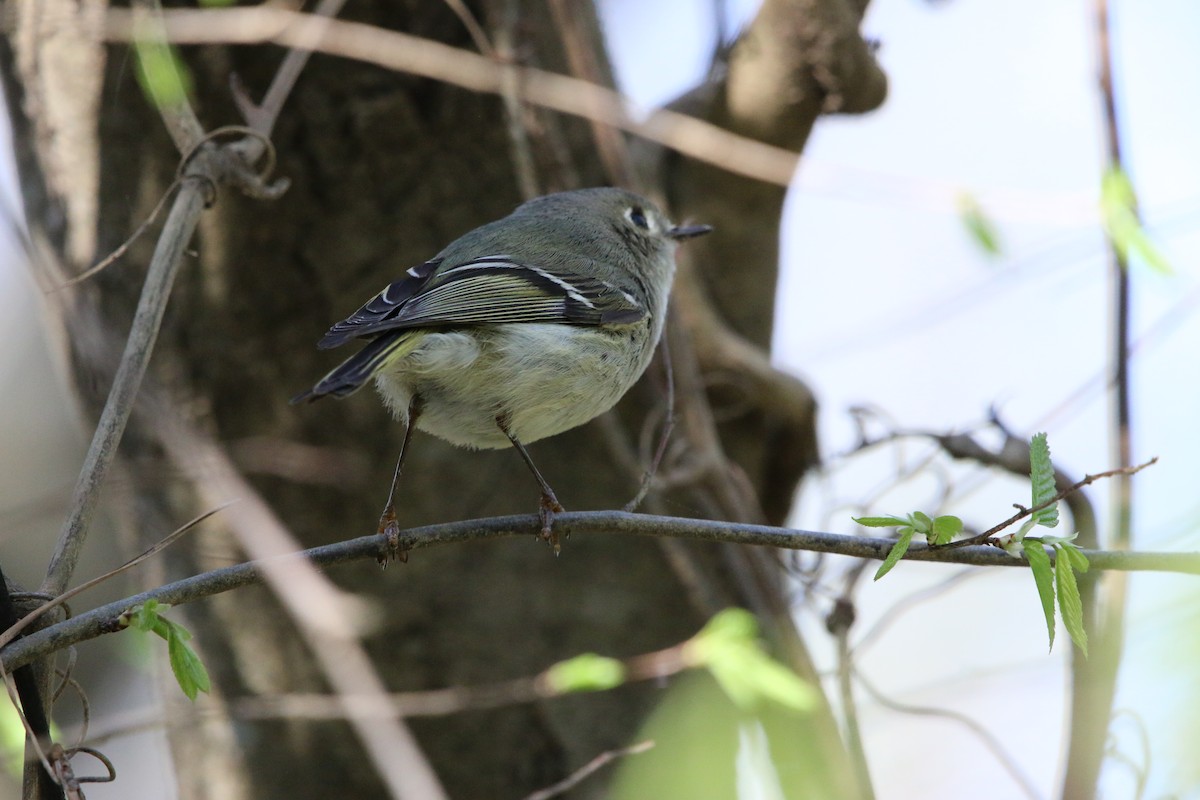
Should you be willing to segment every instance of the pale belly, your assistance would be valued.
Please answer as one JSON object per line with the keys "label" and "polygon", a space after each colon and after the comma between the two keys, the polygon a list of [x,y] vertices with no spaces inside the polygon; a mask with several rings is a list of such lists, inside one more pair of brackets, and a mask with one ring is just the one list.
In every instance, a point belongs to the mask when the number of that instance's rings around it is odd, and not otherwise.
{"label": "pale belly", "polygon": [[464,332],[429,333],[416,352],[380,371],[376,379],[380,393],[401,418],[415,396],[420,404],[416,427],[453,444],[472,448],[501,448],[511,445],[496,421],[502,417],[513,435],[525,444],[580,426],[611,408],[643,373],[654,348],[648,323],[603,329],[580,326],[517,324],[490,328],[486,336]]}

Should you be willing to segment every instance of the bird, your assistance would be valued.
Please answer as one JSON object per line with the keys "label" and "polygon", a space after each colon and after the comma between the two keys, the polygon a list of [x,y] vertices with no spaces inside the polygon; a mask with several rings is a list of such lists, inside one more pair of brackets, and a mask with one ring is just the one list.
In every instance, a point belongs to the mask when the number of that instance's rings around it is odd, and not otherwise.
{"label": "bird", "polygon": [[464,449],[516,448],[538,485],[540,534],[557,555],[562,547],[552,521],[565,510],[524,446],[579,426],[612,408],[646,370],[663,331],[678,243],[711,232],[709,224],[674,225],[653,201],[621,188],[602,187],[553,193],[526,201],[507,216],[469,231],[426,262],[412,267],[346,318],[332,326],[317,345],[318,349],[334,348],[356,339],[367,344],[291,401],[297,403],[349,396],[373,379],[381,398],[405,431],[379,528],[394,555],[403,560],[395,506],[400,476],[416,428]]}

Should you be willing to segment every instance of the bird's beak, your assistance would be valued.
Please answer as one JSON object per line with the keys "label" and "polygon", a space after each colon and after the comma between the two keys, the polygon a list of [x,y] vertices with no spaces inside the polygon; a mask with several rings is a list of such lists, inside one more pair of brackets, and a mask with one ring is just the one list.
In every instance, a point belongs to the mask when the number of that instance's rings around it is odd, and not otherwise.
{"label": "bird's beak", "polygon": [[676,226],[671,228],[666,232],[668,237],[678,241],[698,237],[707,234],[713,230],[712,226],[703,224],[698,225]]}

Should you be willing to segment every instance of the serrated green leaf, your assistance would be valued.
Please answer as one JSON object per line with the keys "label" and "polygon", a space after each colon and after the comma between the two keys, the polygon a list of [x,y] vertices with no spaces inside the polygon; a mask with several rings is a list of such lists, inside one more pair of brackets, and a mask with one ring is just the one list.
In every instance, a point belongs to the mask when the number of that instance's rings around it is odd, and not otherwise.
{"label": "serrated green leaf", "polygon": [[759,645],[757,620],[747,610],[734,608],[720,612],[694,637],[684,645],[685,659],[693,666],[707,668],[733,702],[744,709],[753,710],[765,700],[773,701],[802,712],[811,709],[816,701],[814,689],[791,670],[771,658]]}
{"label": "serrated green leaf", "polygon": [[134,48],[137,59],[137,76],[143,91],[151,102],[158,108],[174,108],[185,104],[191,87],[190,74],[174,49],[167,43],[140,39],[134,42]]}
{"label": "serrated green leaf", "polygon": [[553,664],[544,674],[544,678],[551,689],[559,694],[608,690],[620,685],[626,681],[626,668],[619,660],[585,652],[573,658]]}
{"label": "serrated green leaf", "polygon": [[1171,264],[1147,235],[1135,211],[1137,203],[1135,191],[1127,175],[1120,168],[1112,167],[1104,175],[1102,181],[1101,208],[1104,227],[1114,247],[1125,260],[1133,253],[1154,270],[1162,274],[1171,274],[1173,270]]}
{"label": "serrated green leaf", "polygon": [[1044,613],[1049,639],[1049,649],[1052,649],[1055,636],[1055,607],[1054,578],[1049,556],[1046,551],[1042,542],[1035,539],[1029,539],[1024,542],[1024,549],[1025,555],[1030,565]]}
{"label": "serrated green leaf", "polygon": [[1068,543],[1064,543],[1058,547],[1060,553],[1065,553],[1075,571],[1081,573],[1085,573],[1090,569],[1090,564],[1087,558],[1082,552],[1078,546]]}
{"label": "serrated green leaf", "polygon": [[1072,640],[1086,657],[1088,653],[1087,635],[1083,625],[1083,613],[1080,595],[1069,555],[1064,556],[1062,546],[1058,546],[1055,567],[1056,585],[1060,615],[1064,625]]}
{"label": "serrated green leaf", "polygon": [[196,653],[187,643],[191,633],[177,623],[172,623],[169,628],[169,634],[167,638],[169,661],[178,684],[185,695],[191,700],[195,701],[198,691],[208,693],[211,689],[209,676],[206,669]]}
{"label": "serrated green leaf", "polygon": [[952,515],[937,516],[933,521],[932,532],[928,542],[932,545],[939,545],[947,543],[962,531],[963,523],[961,519]]}
{"label": "serrated green leaf", "polygon": [[907,526],[899,530],[899,537],[878,569],[874,577],[876,581],[880,579],[895,566],[908,550],[916,530],[911,526]]}
{"label": "serrated green leaf", "polygon": [[[1032,437],[1030,445],[1030,470],[1032,489],[1032,508],[1053,499],[1057,493],[1053,466],[1051,460],[1047,434],[1039,433]],[[1058,503],[1053,504],[1033,513],[1031,517],[1035,524],[1052,528],[1058,524]]]}
{"label": "serrated green leaf", "polygon": [[909,520],[891,516],[871,516],[867,517],[851,518],[857,523],[866,527],[874,528],[904,526],[909,524]]}
{"label": "serrated green leaf", "polygon": [[923,534],[928,534],[932,531],[933,521],[928,515],[920,511],[913,511],[909,518],[910,523],[915,530]]}
{"label": "serrated green leaf", "polygon": [[1001,248],[998,230],[994,224],[985,214],[975,198],[968,194],[964,193],[959,196],[958,200],[960,219],[968,233],[984,252],[992,256],[997,256],[1001,254]]}

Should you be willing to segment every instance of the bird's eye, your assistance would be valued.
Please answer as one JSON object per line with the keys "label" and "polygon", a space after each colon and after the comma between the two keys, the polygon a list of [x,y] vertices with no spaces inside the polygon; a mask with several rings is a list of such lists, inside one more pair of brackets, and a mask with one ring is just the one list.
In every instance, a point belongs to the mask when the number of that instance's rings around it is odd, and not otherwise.
{"label": "bird's eye", "polygon": [[643,209],[639,207],[632,207],[627,212],[627,216],[631,223],[640,228],[647,230],[649,229],[649,225],[647,217]]}

